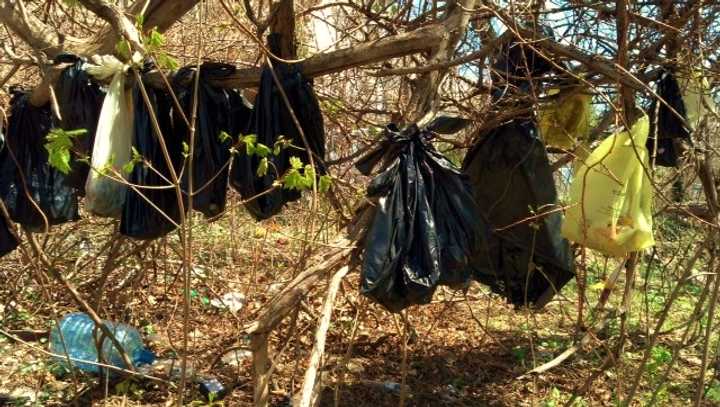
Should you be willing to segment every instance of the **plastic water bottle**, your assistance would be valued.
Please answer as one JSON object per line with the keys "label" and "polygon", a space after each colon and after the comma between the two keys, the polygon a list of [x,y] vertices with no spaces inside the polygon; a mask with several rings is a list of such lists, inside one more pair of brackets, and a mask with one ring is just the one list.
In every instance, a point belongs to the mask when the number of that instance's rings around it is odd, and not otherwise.
{"label": "plastic water bottle", "polygon": [[[99,362],[96,344],[96,338],[104,337],[100,328],[95,332],[95,324],[87,314],[79,312],[69,314],[63,317],[59,324],[60,332],[56,325],[50,332],[50,352],[61,356],[55,359],[67,367],[67,360],[65,353],[75,360],[71,360],[72,365],[86,372],[99,374],[104,369],[100,366],[88,363],[79,362],[79,360],[94,362]],[[103,321],[104,325],[112,332],[127,354],[134,366],[154,363],[155,355],[145,347],[137,330],[125,324]],[[120,354],[110,339],[105,336],[101,346],[104,363],[122,368],[127,368]],[[62,340],[59,333],[62,331]],[[117,371],[110,370],[112,374]]]}

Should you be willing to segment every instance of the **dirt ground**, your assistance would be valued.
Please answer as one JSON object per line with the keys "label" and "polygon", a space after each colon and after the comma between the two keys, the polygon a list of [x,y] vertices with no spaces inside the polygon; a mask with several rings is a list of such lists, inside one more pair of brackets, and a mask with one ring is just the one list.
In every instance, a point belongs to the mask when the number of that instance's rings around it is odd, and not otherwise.
{"label": "dirt ground", "polygon": [[[337,300],[324,357],[322,406],[397,406],[402,392],[407,406],[562,406],[601,365],[614,341],[619,320],[616,316],[588,345],[559,366],[541,374],[520,377],[529,370],[555,357],[574,343],[577,298],[574,283],[569,284],[558,297],[541,311],[515,309],[475,282],[465,292],[439,289],[430,305],[411,307],[405,314],[409,324],[358,294],[359,277],[356,270],[346,278]],[[197,375],[215,377],[229,390],[222,403],[208,403],[191,383],[185,399],[193,405],[252,405],[252,370],[248,339],[242,329],[295,272],[302,236],[294,220],[302,218],[301,204],[269,222],[257,224],[235,205],[228,215],[211,224],[199,221],[195,233],[195,269],[192,286],[188,361]],[[48,346],[42,335],[58,317],[78,309],[64,289],[37,272],[37,266],[27,256],[27,247],[0,260],[0,276],[5,282],[0,289],[0,328],[11,336],[0,336],[0,405],[160,406],[173,405],[178,379],[169,382],[140,379],[105,380],[85,375],[57,375],[57,363],[43,352]],[[122,253],[128,254],[102,285],[97,279],[109,253],[106,247],[114,222],[94,219],[52,229],[44,245],[68,278],[89,299],[100,302],[100,314],[107,319],[126,322],[138,328],[160,360],[179,360],[183,332],[181,279],[176,235],[137,250],[138,242],[123,242]],[[270,388],[272,405],[286,406],[300,388],[325,292],[321,283],[303,303],[293,330],[287,320],[271,338],[275,365]],[[653,391],[659,388],[657,405],[673,406],[691,402],[701,353],[699,345],[684,348],[667,382],[660,383],[657,378],[680,331],[672,331],[655,347],[635,405],[646,405]],[[614,406],[626,392],[647,339],[640,297],[620,364],[602,373],[571,406]],[[236,313],[213,304],[226,293],[241,293],[246,298]],[[595,304],[591,286],[588,302]],[[712,406],[714,384],[708,394]],[[163,368],[154,370],[162,378]]]}

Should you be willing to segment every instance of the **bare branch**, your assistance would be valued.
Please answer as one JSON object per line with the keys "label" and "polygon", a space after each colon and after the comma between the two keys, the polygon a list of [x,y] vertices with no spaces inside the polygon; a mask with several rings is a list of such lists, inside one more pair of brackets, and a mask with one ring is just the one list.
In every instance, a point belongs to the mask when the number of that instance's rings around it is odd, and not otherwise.
{"label": "bare branch", "polygon": [[82,47],[85,43],[83,40],[61,34],[27,11],[22,0],[0,0],[0,22],[4,24],[24,41],[34,49],[42,52],[50,58],[68,49],[77,49]]}

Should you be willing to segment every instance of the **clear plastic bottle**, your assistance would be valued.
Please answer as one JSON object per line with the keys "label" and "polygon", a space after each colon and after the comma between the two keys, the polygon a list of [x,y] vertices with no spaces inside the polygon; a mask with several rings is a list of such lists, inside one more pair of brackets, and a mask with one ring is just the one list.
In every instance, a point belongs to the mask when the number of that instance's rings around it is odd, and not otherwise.
{"label": "clear plastic bottle", "polygon": [[[66,352],[72,359],[72,365],[86,372],[99,374],[103,368],[97,365],[76,361],[81,360],[93,362],[99,362],[96,344],[96,338],[102,337],[102,332],[99,328],[95,333],[95,324],[87,314],[79,312],[65,315],[59,324],[62,335],[62,339],[56,325],[50,332],[50,351],[63,357],[56,357],[57,361],[67,366]],[[154,363],[155,355],[145,347],[138,331],[125,324],[104,321],[104,323],[115,336],[135,366]],[[104,338],[102,344],[103,363],[127,369],[121,356],[109,338]],[[110,370],[111,375],[115,371]]]}

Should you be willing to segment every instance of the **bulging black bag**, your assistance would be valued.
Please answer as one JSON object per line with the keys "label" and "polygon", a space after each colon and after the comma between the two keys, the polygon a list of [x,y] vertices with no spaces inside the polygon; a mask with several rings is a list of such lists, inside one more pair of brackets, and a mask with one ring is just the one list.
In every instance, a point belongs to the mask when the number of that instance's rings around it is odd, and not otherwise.
{"label": "bulging black bag", "polygon": [[[657,85],[657,93],[667,104],[660,102],[654,97],[649,110],[650,131],[646,146],[650,154],[651,161],[658,165],[668,167],[677,167],[680,153],[676,145],[676,141],[683,140],[690,144],[692,143],[690,131],[682,120],[687,120],[686,108],[680,87],[672,72],[664,71]],[[676,111],[680,116],[676,115],[667,105]]]}
{"label": "bulging black bag", "polygon": [[[218,63],[204,63],[200,68],[196,127],[193,164],[193,209],[200,211],[207,217],[216,217],[225,210],[228,180],[231,140],[221,138],[221,132],[232,134],[237,126],[237,102],[242,99],[235,90],[212,86],[212,79],[221,79],[235,72],[235,66]],[[176,94],[188,120],[192,119],[193,93],[193,66],[180,69],[176,76]],[[189,146],[190,134],[187,124],[178,111],[174,110],[173,119],[174,127]],[[189,173],[187,165],[183,175],[183,188],[186,194],[188,190]],[[186,85],[178,85],[181,81]]]}
{"label": "bulging black bag", "polygon": [[[159,136],[163,139],[177,175],[182,163],[182,136],[173,130],[171,118],[172,101],[167,93],[145,86],[152,109],[156,116],[162,135],[157,134],[151,120],[150,111],[137,84],[133,90],[134,110],[134,123],[133,146],[140,156],[152,166],[152,169],[144,163],[135,163],[127,181],[135,185],[155,187],[161,186],[166,187],[162,189],[140,188],[136,191],[131,187],[127,187],[120,225],[120,234],[138,239],[153,239],[161,237],[175,229],[180,220],[180,214],[175,187],[170,185],[172,179],[169,168],[161,147]],[[141,196],[138,191],[146,197]]]}
{"label": "bulging black bag", "polygon": [[[257,169],[261,159],[258,155],[248,156],[242,148],[234,159],[231,183],[244,199],[255,198],[244,204],[251,215],[260,220],[269,218],[280,212],[285,203],[297,200],[301,197],[300,191],[278,188],[266,193],[262,193],[272,188],[275,181],[281,178],[290,167],[290,157],[295,156],[299,158],[306,164],[310,163],[309,157],[312,153],[317,174],[324,174],[325,139],[323,119],[319,104],[313,89],[312,81],[305,78],[297,64],[287,64],[275,62],[273,67],[308,143],[309,152],[276,83],[270,67],[265,67],[262,72],[260,86],[254,103],[252,119],[246,133],[255,134],[258,142],[272,149],[281,135],[292,144],[277,155],[272,155],[267,158],[272,163],[264,176],[257,176]],[[277,53],[279,46],[279,38],[276,33],[268,36],[269,48]]]}
{"label": "bulging black bag", "polygon": [[19,223],[32,231],[45,231],[45,224],[41,211],[47,218],[48,226],[55,225],[79,219],[76,190],[68,185],[67,177],[49,164],[47,151],[44,147],[46,136],[53,126],[53,119],[49,103],[39,108],[29,104],[29,93],[13,90],[5,147],[0,154],[0,197],[4,202],[12,220]]}
{"label": "bulging black bag", "polygon": [[56,83],[55,88],[61,118],[60,127],[65,130],[87,129],[87,133],[74,139],[71,166],[71,173],[67,175],[67,183],[76,189],[81,196],[85,194],[85,183],[91,167],[86,163],[78,161],[79,157],[89,156],[92,151],[99,117],[105,93],[83,68],[83,60],[73,55],[64,54],[55,58],[55,62],[72,63],[69,67],[63,69]]}
{"label": "bulging black bag", "polygon": [[487,230],[482,219],[476,216],[478,210],[472,197],[470,186],[465,176],[448,160],[434,149],[429,140],[432,134],[413,125],[402,131],[391,125],[386,128],[387,139],[373,152],[367,155],[358,165],[361,172],[368,174],[380,160],[390,163],[387,168],[373,179],[367,190],[368,197],[379,199],[377,211],[364,241],[364,248],[361,291],[395,313],[411,305],[429,303],[438,284],[458,285],[469,281],[472,276],[468,263],[472,254],[478,251],[486,238]]}
{"label": "bulging black bag", "polygon": [[534,123],[530,121],[513,121],[494,129],[480,138],[467,154],[462,169],[469,177],[475,199],[480,210],[476,216],[486,219],[492,231],[488,244],[476,252],[471,262],[476,278],[516,305],[532,304],[541,307],[574,276],[574,261],[568,242],[560,236],[561,214],[557,209],[557,196],[551,170],[543,144],[537,137]]}

